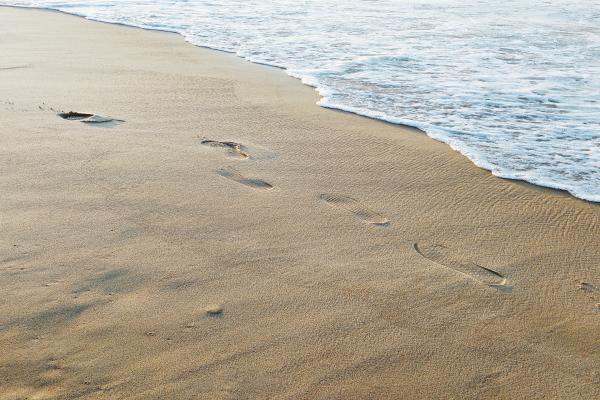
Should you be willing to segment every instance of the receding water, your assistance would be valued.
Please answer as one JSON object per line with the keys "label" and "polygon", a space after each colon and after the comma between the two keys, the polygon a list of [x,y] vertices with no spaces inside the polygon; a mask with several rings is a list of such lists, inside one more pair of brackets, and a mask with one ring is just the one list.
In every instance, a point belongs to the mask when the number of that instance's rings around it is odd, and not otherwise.
{"label": "receding water", "polygon": [[600,0],[406,0],[366,0],[332,1],[327,0],[215,1],[118,0],[44,1],[0,1],[4,4],[52,8],[98,20],[177,32],[192,43],[232,52],[251,61],[283,67],[292,75],[317,88],[322,95],[321,106],[346,110],[392,122],[416,126],[464,154],[477,164],[499,176],[526,180],[540,185],[567,190],[577,197],[600,203]]}

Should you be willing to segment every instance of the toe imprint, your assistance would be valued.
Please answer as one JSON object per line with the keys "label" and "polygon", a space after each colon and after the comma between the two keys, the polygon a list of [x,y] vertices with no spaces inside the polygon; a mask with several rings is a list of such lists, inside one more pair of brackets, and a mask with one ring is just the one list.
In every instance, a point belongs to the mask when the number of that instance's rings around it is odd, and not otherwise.
{"label": "toe imprint", "polygon": [[241,149],[243,146],[239,143],[231,141],[218,141],[205,139],[200,142],[205,146],[218,147],[227,149],[229,154],[236,156],[240,158],[249,158],[249,155]]}

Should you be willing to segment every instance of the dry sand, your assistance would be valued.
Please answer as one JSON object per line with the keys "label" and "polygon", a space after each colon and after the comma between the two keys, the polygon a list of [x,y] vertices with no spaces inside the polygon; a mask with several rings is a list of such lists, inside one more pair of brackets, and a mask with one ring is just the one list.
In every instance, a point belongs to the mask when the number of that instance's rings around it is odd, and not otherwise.
{"label": "dry sand", "polygon": [[[0,399],[598,399],[600,392],[600,207],[557,192],[497,178],[420,132],[320,108],[314,91],[276,69],[250,64],[227,54],[194,47],[175,35],[98,23],[53,12],[0,7]],[[78,111],[125,120],[97,124],[59,118],[57,111]]]}

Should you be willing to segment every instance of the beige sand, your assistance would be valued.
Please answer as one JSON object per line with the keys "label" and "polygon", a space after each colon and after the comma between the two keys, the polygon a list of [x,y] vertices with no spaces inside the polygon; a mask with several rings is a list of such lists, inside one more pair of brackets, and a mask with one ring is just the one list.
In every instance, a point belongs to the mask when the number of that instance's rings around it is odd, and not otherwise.
{"label": "beige sand", "polygon": [[[174,35],[108,25],[51,12],[0,8],[0,399],[592,399],[600,397],[600,207],[559,193],[493,177],[447,147],[415,131],[317,107],[315,92],[276,69],[249,64],[228,54],[195,48]],[[53,110],[86,112],[123,119],[125,123],[89,124],[59,118]],[[203,139],[241,144],[201,143]]]}

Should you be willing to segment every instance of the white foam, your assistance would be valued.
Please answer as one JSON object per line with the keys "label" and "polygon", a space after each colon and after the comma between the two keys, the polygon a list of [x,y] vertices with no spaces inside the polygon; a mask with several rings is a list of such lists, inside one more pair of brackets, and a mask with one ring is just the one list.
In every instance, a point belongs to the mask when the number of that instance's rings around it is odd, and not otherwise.
{"label": "white foam", "polygon": [[414,0],[357,0],[345,2],[330,0],[277,0],[267,1],[198,0],[178,1],[156,0],[0,1],[4,4],[52,8],[93,19],[181,33],[190,43],[231,52],[252,61],[286,68],[289,74],[316,88],[323,97],[320,104],[392,122],[415,126],[451,146],[496,175],[565,190],[580,198],[600,203],[600,0],[548,0],[541,2],[526,0]]}

